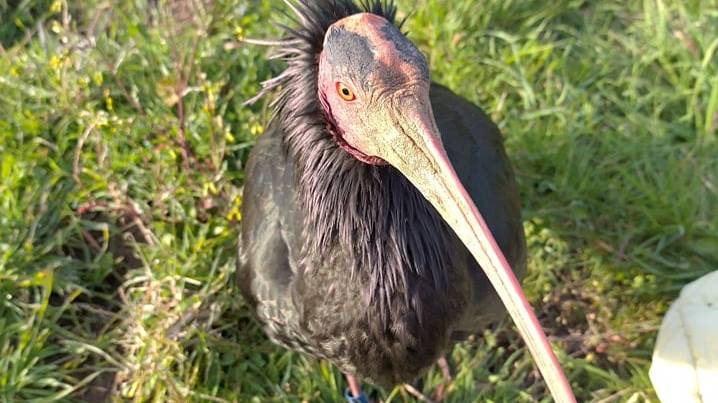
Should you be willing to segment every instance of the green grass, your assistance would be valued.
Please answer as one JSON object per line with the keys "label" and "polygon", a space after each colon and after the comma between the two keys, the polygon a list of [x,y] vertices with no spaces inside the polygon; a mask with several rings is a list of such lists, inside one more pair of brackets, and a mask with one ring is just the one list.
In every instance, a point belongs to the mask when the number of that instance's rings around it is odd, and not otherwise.
{"label": "green grass", "polygon": [[[333,367],[271,345],[251,317],[232,281],[244,160],[268,118],[266,101],[248,108],[241,103],[259,90],[258,82],[280,71],[283,66],[263,61],[266,50],[241,44],[241,37],[268,38],[278,34],[268,21],[282,3],[218,0],[161,1],[157,10],[140,0],[38,1],[0,1],[0,401],[112,400],[281,402],[336,401],[345,382]],[[409,36],[429,57],[433,78],[485,108],[501,128],[518,174],[530,251],[530,273],[523,283],[547,329],[581,401],[657,401],[647,375],[653,343],[662,314],[683,285],[718,266],[718,2],[706,0],[586,1],[423,0],[417,5],[399,0]],[[545,388],[509,321],[455,348],[450,357],[456,374],[448,401],[548,401]],[[403,390],[376,390],[388,402],[413,401]],[[434,369],[424,382],[427,394],[441,381]]]}

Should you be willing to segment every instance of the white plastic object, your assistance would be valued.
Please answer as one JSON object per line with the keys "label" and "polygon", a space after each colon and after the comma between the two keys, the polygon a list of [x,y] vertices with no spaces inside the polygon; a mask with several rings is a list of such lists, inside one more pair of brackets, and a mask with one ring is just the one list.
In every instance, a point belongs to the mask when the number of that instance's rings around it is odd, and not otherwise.
{"label": "white plastic object", "polygon": [[714,271],[694,281],[683,288],[678,299],[673,302],[663,321],[658,334],[649,375],[658,396],[662,403],[718,403],[718,271]]}

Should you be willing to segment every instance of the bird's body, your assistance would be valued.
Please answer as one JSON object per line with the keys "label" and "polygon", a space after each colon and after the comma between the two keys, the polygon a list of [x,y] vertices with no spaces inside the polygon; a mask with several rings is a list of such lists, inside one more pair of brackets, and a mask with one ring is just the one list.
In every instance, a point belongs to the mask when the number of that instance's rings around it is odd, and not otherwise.
{"label": "bird's body", "polygon": [[[331,360],[343,370],[386,385],[410,381],[428,367],[455,341],[479,330],[504,312],[497,295],[467,250],[419,192],[393,167],[369,165],[355,159],[334,143],[330,133],[315,146],[322,150],[316,163],[329,180],[303,184],[295,155],[289,151],[282,125],[274,124],[255,146],[247,166],[242,233],[243,254],[240,267],[240,283],[269,336],[284,346]],[[517,189],[500,133],[480,109],[441,86],[433,85],[431,91],[432,104],[445,148],[468,192],[478,207],[518,276],[525,269],[525,247]],[[352,246],[365,249],[355,257]]]}
{"label": "bird's body", "polygon": [[430,83],[428,65],[422,53],[394,26],[394,7],[379,0],[362,0],[361,7],[348,0],[319,0],[304,2],[285,1],[296,14],[296,28],[287,28],[276,55],[288,64],[281,75],[265,83],[264,93],[275,88],[274,115],[266,134],[257,141],[246,168],[238,275],[241,290],[271,339],[287,347],[330,360],[348,375],[352,399],[361,393],[354,375],[388,387],[415,379],[457,340],[480,330],[503,313],[503,301],[549,381],[549,387],[559,392],[560,401],[572,401],[570,388],[517,281],[525,269],[526,252],[516,181],[498,129],[479,108],[440,85]]}

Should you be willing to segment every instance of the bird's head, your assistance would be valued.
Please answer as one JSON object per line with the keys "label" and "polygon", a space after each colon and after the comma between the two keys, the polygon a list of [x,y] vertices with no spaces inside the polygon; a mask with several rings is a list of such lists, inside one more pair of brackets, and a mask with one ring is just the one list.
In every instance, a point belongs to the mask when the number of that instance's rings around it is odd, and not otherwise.
{"label": "bird's head", "polygon": [[336,139],[340,146],[361,161],[372,164],[383,164],[411,151],[401,147],[411,145],[388,136],[397,135],[397,129],[408,134],[404,127],[424,123],[434,139],[439,139],[431,110],[429,98],[429,72],[425,57],[392,23],[380,16],[369,13],[360,13],[340,20],[331,26],[327,32],[319,62],[318,94],[326,115],[333,122]]}
{"label": "bird's head", "polygon": [[368,164],[389,164],[402,173],[436,209],[465,245],[486,273],[527,343],[551,389],[561,401],[571,401],[571,391],[531,307],[527,301],[515,276],[474,203],[462,185],[445,151],[432,109],[429,94],[430,83],[427,62],[421,52],[387,19],[371,13],[359,13],[338,20],[327,29],[319,59],[319,68],[317,80],[318,95],[326,117],[333,127],[334,136],[339,145],[356,158]]}

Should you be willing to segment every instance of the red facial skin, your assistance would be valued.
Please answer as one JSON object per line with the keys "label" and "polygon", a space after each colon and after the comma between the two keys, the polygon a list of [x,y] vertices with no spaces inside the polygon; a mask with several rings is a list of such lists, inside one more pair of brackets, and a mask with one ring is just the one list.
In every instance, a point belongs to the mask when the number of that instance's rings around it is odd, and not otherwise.
{"label": "red facial skin", "polygon": [[[338,71],[328,61],[325,52],[321,53],[319,61],[318,94],[326,115],[333,125],[333,134],[338,144],[346,151],[359,160],[372,165],[386,165],[385,161],[380,157],[363,152],[364,147],[360,146],[369,128],[381,129],[388,118],[383,112],[393,108],[391,104],[399,102],[399,98],[413,97],[430,112],[430,105],[428,93],[428,74],[419,67],[401,58],[402,54],[396,43],[383,31],[388,23],[386,19],[370,13],[363,13],[338,21],[329,30],[342,29],[365,38],[372,48],[372,58],[376,64],[381,66],[364,77],[364,82],[356,82],[357,77],[345,69]],[[338,89],[339,84],[348,88],[354,95],[354,100],[348,100],[342,97]],[[390,70],[393,76],[400,79],[388,82],[383,75]],[[361,64],[361,59],[353,61]],[[418,53],[424,64],[423,56]]]}
{"label": "red facial skin", "polygon": [[[357,92],[353,90],[354,86],[348,79],[340,83],[351,90],[355,99],[349,100],[342,97],[338,89],[340,82],[334,81],[327,69],[320,69],[319,84],[319,98],[327,118],[332,124],[331,132],[335,140],[340,147],[355,158],[365,163],[372,165],[388,165],[385,161],[379,157],[367,155],[358,149],[352,146],[346,141],[345,137],[348,133],[351,137],[355,133],[351,129],[352,125],[345,122],[352,122],[356,116],[355,110],[364,107],[364,102],[357,99]],[[323,53],[320,57],[320,64],[327,64]]]}

